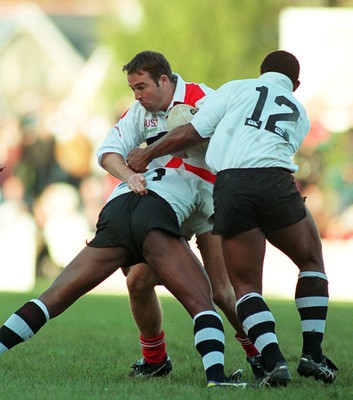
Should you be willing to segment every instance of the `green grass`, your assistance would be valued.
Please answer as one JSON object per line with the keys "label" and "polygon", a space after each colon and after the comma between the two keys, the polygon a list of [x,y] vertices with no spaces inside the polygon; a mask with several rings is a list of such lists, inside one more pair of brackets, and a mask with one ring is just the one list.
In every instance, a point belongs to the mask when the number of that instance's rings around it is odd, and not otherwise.
{"label": "green grass", "polygon": [[[353,371],[351,351],[353,343],[353,304],[331,303],[329,313],[323,350],[338,364],[340,369],[336,382],[328,387],[311,379],[300,378],[295,371],[301,347],[300,323],[293,301],[268,300],[269,304],[276,318],[279,341],[291,368],[293,380],[287,388],[275,389],[206,389],[205,378],[200,358],[194,347],[191,319],[174,299],[167,297],[162,298],[164,312],[167,349],[174,363],[173,373],[165,378],[146,381],[138,381],[127,378],[127,372],[131,364],[140,357],[138,333],[130,313],[128,299],[124,296],[108,296],[86,295],[62,315],[48,323],[34,338],[2,355],[0,367],[0,399],[14,400],[70,399],[127,399],[135,400],[184,399],[196,400],[200,399],[277,400],[285,396],[285,400],[318,399],[353,399],[352,378]],[[226,371],[229,373],[238,368],[244,368],[244,377],[250,379],[251,374],[240,345],[235,341],[229,324],[225,321],[226,335]],[[37,287],[33,293],[20,294],[0,293],[0,324],[29,299],[37,296],[43,288]]]}

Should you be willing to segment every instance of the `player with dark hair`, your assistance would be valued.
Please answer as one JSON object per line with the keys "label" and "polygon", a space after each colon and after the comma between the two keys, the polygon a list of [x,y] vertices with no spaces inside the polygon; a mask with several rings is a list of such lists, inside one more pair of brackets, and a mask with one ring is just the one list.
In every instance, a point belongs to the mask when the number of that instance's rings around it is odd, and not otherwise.
{"label": "player with dark hair", "polygon": [[123,66],[122,71],[129,75],[137,73],[143,75],[143,73],[148,73],[149,75],[155,83],[158,88],[159,86],[159,81],[162,75],[164,75],[168,78],[170,82],[176,84],[178,79],[177,75],[172,73],[171,67],[168,61],[163,54],[154,51],[150,51],[146,50],[139,53],[133,58],[130,62]]}
{"label": "player with dark hair", "polygon": [[[137,173],[127,166],[125,160],[130,151],[145,142],[150,145],[167,132],[167,120],[170,112],[176,104],[186,104],[198,108],[202,105],[205,95],[213,91],[204,84],[187,83],[177,74],[172,73],[169,63],[163,55],[154,51],[142,51],[123,67],[123,71],[127,73],[128,84],[134,93],[136,101],[111,130],[97,152],[98,160],[101,166],[114,176],[126,182],[130,189],[139,194],[144,195],[146,191],[144,177],[141,173]],[[140,340],[143,357],[134,364],[130,373],[131,377],[153,377],[167,375],[172,370],[172,362],[167,354],[164,333],[162,329],[162,310],[154,288],[159,283],[158,279],[146,265],[140,265],[124,270],[127,276],[127,285],[129,292],[131,309],[140,333]],[[211,282],[214,301],[224,313],[236,331],[236,338],[244,349],[255,376],[262,377],[264,372],[259,360],[259,353],[246,335],[236,315],[234,306],[235,294],[225,268],[220,239],[211,234],[213,224],[197,212],[183,226],[189,238],[195,233],[205,267]],[[184,169],[193,172],[207,182],[213,183],[215,178],[204,161],[205,152],[197,154],[191,154],[186,158],[166,156],[153,161],[148,168],[164,167]]]}
{"label": "player with dark hair", "polygon": [[263,74],[267,72],[277,72],[285,75],[290,78],[293,84],[293,92],[297,89],[300,83],[299,79],[300,69],[300,65],[298,60],[290,53],[282,50],[278,50],[268,54],[263,61],[260,67],[260,73]]}
{"label": "player with dark hair", "polygon": [[321,241],[315,224],[297,188],[292,174],[299,168],[291,159],[309,131],[309,122],[304,108],[292,94],[299,86],[299,63],[295,56],[283,50],[277,50],[267,55],[261,65],[261,75],[256,79],[237,80],[226,83],[205,99],[204,105],[188,124],[174,129],[159,141],[145,149],[136,149],[127,158],[129,167],[137,171],[143,170],[153,158],[175,151],[180,151],[205,139],[210,139],[206,160],[213,172],[217,173],[213,196],[215,208],[214,234],[221,236],[223,251],[227,269],[238,300],[236,304],[237,313],[249,337],[261,353],[266,371],[266,375],[261,384],[265,386],[287,385],[291,379],[287,363],[280,349],[275,331],[275,320],[262,294],[262,282],[263,264],[267,240],[289,257],[300,270],[295,295],[295,301],[301,320],[303,342],[302,353],[297,370],[301,376],[311,376],[326,383],[334,382],[336,366],[323,354],[321,346],[323,339],[328,306],[328,280],[325,272]]}
{"label": "player with dark hair", "polygon": [[125,183],[118,185],[99,215],[95,237],[63,270],[50,287],[37,298],[26,303],[9,318],[0,329],[0,354],[29,339],[49,320],[61,314],[80,297],[92,289],[108,277],[121,266],[128,267],[143,262],[147,262],[159,279],[181,303],[193,319],[194,325],[195,345],[202,358],[208,387],[228,386],[243,387],[247,384],[228,379],[224,373],[224,334],[222,320],[214,308],[209,280],[198,260],[182,237],[180,224],[198,208],[208,218],[212,216],[214,210],[202,198],[209,196],[210,190],[204,187],[207,183],[189,171],[159,168],[148,171],[144,175],[148,192],[143,197],[131,191]]}

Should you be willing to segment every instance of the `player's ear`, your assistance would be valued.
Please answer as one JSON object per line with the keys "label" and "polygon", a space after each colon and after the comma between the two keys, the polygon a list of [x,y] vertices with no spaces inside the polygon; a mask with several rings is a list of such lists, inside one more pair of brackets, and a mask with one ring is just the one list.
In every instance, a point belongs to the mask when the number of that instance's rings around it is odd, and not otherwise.
{"label": "player's ear", "polygon": [[300,81],[298,80],[294,83],[293,88],[293,93],[300,85]]}
{"label": "player's ear", "polygon": [[163,74],[164,75],[161,75],[159,79],[160,85],[164,85],[169,82],[169,77],[168,79],[167,75]]}

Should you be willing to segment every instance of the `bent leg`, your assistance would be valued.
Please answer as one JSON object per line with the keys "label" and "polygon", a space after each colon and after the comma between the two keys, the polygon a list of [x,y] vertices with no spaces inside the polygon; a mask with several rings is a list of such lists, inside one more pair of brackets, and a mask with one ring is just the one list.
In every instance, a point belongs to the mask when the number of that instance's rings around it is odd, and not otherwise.
{"label": "bent leg", "polygon": [[127,286],[129,294],[130,307],[136,324],[140,332],[140,341],[143,357],[146,362],[150,364],[161,364],[165,359],[167,354],[164,338],[164,333],[162,330],[162,309],[159,300],[155,291],[155,286],[158,285],[158,278],[150,267],[146,264],[138,264],[126,270],[127,280]]}
{"label": "bent leg", "polygon": [[237,314],[244,327],[245,331],[257,349],[261,353],[265,366],[266,372],[271,372],[276,366],[277,362],[285,362],[285,359],[279,348],[277,337],[275,333],[275,320],[262,295],[262,278],[263,264],[265,252],[265,236],[259,228],[244,232],[231,237],[222,237],[222,243],[224,256],[227,269],[229,275],[237,297]]}
{"label": "bent leg", "polygon": [[146,264],[139,264],[129,268],[128,268],[126,281],[129,294],[130,305],[133,316],[142,336],[147,338],[151,338],[157,336],[161,333],[162,321],[162,310],[155,290],[155,286],[158,285],[158,278],[150,267]]}
{"label": "bent leg", "polygon": [[295,296],[296,306],[300,315],[303,341],[302,353],[306,356],[310,356],[315,362],[321,362],[323,358],[322,350],[321,346],[323,339],[328,308],[329,293],[328,292],[328,281],[325,273],[321,242],[318,231],[309,211],[307,217],[297,223],[283,229],[269,233],[268,238],[272,243],[286,254],[298,266],[300,273],[299,273]]}
{"label": "bent leg", "polygon": [[205,310],[215,310],[212,300],[212,294],[209,280],[199,261],[187,244],[183,239],[174,237],[158,230],[151,230],[147,236],[144,243],[144,252],[145,258],[148,263],[153,269],[161,282],[180,302],[192,317]]}
{"label": "bent leg", "polygon": [[233,287],[235,291],[236,298],[239,299],[249,293],[255,292],[261,294],[262,292],[262,275],[266,244],[265,237],[261,230],[257,228],[231,237],[222,237],[222,245],[224,258],[228,274]]}
{"label": "bent leg", "polygon": [[194,322],[194,334],[196,347],[201,356],[208,381],[225,381],[224,366],[224,333],[222,319],[215,309],[213,304],[210,284],[206,274],[197,258],[183,239],[171,236],[160,230],[151,230],[146,237],[144,244],[144,253],[146,261],[154,270],[160,280],[180,302],[191,316]]}
{"label": "bent leg", "polygon": [[236,332],[235,337],[245,351],[247,360],[250,364],[253,372],[256,377],[262,377],[264,372],[260,362],[259,353],[244,330],[242,325],[236,313],[236,296],[228,275],[225,264],[222,249],[222,245],[220,236],[214,235],[210,231],[197,236],[197,244],[202,257],[205,269],[210,279],[213,295],[213,299],[216,305],[221,309]]}
{"label": "bent leg", "polygon": [[117,248],[102,249],[92,248],[86,246],[76,257],[61,273],[50,287],[38,299],[34,299],[26,303],[9,318],[0,329],[0,354],[15,346],[29,339],[40,330],[50,318],[54,318],[66,309],[77,299],[100,283],[117,269],[119,265],[125,264],[127,259],[127,254],[125,250]]}
{"label": "bent leg", "polygon": [[221,240],[219,236],[214,235],[210,232],[207,232],[197,237],[197,244],[203,260],[204,266],[210,281],[212,289],[214,303],[223,311],[228,320],[237,332],[242,335],[246,335],[235,313],[235,307],[236,299],[234,290],[229,278],[225,265],[222,250]]}
{"label": "bent leg", "polygon": [[297,266],[301,272],[308,271],[315,271],[325,273],[321,240],[315,223],[309,211],[307,209],[307,216],[298,222],[287,227],[266,232],[266,239],[290,258]]}
{"label": "bent leg", "polygon": [[49,312],[50,318],[56,317],[71,305],[79,298],[91,290],[107,278],[121,266],[126,264],[128,257],[128,253],[125,249],[119,248],[97,248],[86,246],[63,270],[48,289],[38,297],[46,306]]}

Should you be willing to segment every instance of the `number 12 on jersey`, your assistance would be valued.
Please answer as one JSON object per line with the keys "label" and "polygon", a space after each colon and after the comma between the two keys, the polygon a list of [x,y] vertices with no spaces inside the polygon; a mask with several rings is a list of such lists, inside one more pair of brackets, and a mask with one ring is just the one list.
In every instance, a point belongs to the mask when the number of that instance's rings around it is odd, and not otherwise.
{"label": "number 12 on jersey", "polygon": [[[289,142],[289,137],[288,132],[282,129],[275,124],[279,121],[287,121],[296,122],[298,119],[300,114],[298,109],[296,105],[284,96],[277,96],[274,102],[280,106],[284,105],[290,108],[293,111],[289,113],[281,113],[269,115],[267,122],[265,126],[265,130],[274,133],[278,135],[288,142]],[[251,116],[245,120],[245,125],[260,129],[263,122],[260,118],[266,102],[268,94],[268,89],[266,86],[262,86],[255,89],[260,92],[258,100]]]}

